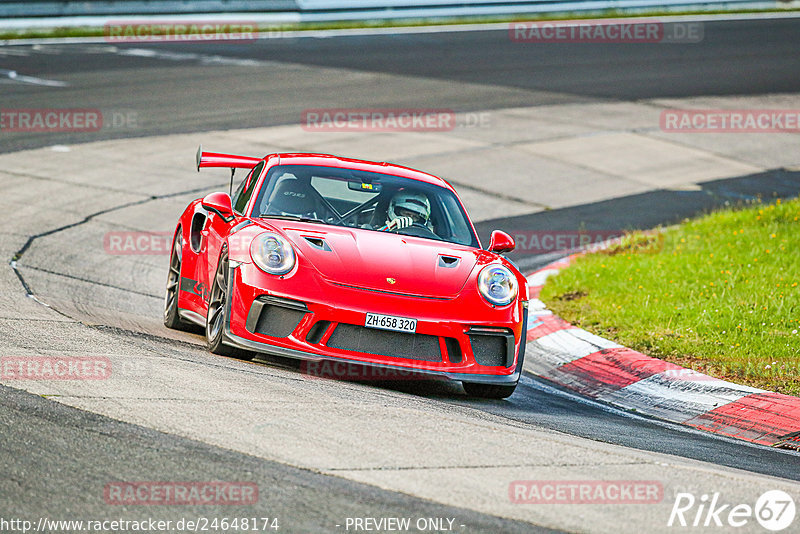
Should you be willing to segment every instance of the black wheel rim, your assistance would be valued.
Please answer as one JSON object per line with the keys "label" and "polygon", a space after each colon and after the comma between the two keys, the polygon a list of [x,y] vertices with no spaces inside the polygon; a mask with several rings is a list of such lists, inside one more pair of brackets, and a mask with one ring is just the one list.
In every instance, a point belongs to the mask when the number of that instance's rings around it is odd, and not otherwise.
{"label": "black wheel rim", "polygon": [[207,320],[207,336],[210,342],[217,339],[221,331],[224,322],[227,291],[227,282],[228,260],[226,256],[220,260],[220,264],[217,271],[210,297]]}
{"label": "black wheel rim", "polygon": [[171,252],[169,272],[165,295],[165,318],[174,310],[177,311],[177,300],[181,275],[182,249],[183,243],[181,234],[179,231],[175,238],[173,248]]}

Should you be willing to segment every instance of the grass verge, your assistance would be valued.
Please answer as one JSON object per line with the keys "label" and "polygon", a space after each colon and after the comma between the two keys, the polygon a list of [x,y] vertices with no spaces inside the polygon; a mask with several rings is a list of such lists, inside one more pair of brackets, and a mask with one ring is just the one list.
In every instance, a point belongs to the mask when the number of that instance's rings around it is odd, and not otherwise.
{"label": "grass verge", "polygon": [[579,257],[573,265],[547,281],[540,298],[558,315],[578,326],[646,354],[682,365],[719,378],[792,395],[800,394],[800,210],[799,199],[718,211],[651,234],[633,233],[613,248]]}

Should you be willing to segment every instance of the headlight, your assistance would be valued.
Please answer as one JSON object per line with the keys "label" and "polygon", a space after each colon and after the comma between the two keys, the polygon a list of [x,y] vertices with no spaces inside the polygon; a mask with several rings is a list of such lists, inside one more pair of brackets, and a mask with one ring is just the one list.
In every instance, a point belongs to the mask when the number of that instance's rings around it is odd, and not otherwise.
{"label": "headlight", "polygon": [[275,275],[282,275],[288,273],[294,267],[296,259],[294,251],[290,243],[285,239],[277,234],[269,232],[264,232],[255,237],[251,243],[250,250],[251,257],[256,265],[265,272]]}
{"label": "headlight", "polygon": [[509,269],[501,265],[489,265],[482,270],[478,277],[478,288],[483,297],[489,302],[496,305],[501,306],[509,304],[516,298],[518,291],[518,284],[516,278]]}

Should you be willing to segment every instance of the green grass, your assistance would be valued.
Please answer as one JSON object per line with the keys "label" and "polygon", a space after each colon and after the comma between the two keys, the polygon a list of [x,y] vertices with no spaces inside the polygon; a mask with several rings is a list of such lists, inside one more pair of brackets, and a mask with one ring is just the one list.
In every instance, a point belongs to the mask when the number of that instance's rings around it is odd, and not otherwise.
{"label": "green grass", "polygon": [[[450,17],[444,18],[435,17],[404,19],[346,20],[339,21],[280,24],[259,24],[259,31],[267,33],[285,31],[324,30],[367,28],[381,28],[438,25],[502,23],[555,20],[571,20],[613,18],[631,18],[690,15],[741,14],[753,13],[788,12],[800,11],[800,8],[787,7],[785,8],[743,9],[720,10],[715,8],[690,10],[663,10],[646,8],[622,10],[616,9],[586,12],[565,12],[503,16]],[[101,37],[105,35],[103,27],[75,26],[74,27],[40,28],[13,30],[0,30],[0,40],[85,37]],[[247,22],[247,13],[242,13],[241,22]],[[120,17],[120,20],[134,21],[133,18]]]}
{"label": "green grass", "polygon": [[629,235],[618,245],[608,250],[579,257],[573,265],[547,281],[541,297],[555,313],[581,327],[651,356],[670,361],[723,379],[793,395],[800,395],[800,217],[799,199],[715,212],[672,228]]}

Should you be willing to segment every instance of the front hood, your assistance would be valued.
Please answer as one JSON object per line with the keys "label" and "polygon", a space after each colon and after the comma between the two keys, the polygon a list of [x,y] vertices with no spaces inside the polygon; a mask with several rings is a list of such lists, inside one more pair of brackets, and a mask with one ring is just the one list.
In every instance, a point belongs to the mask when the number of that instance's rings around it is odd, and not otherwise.
{"label": "front hood", "polygon": [[271,219],[268,224],[278,228],[292,241],[296,249],[323,277],[332,282],[367,289],[430,297],[455,297],[463,288],[475,266],[482,251],[464,246],[427,239],[375,231]]}

